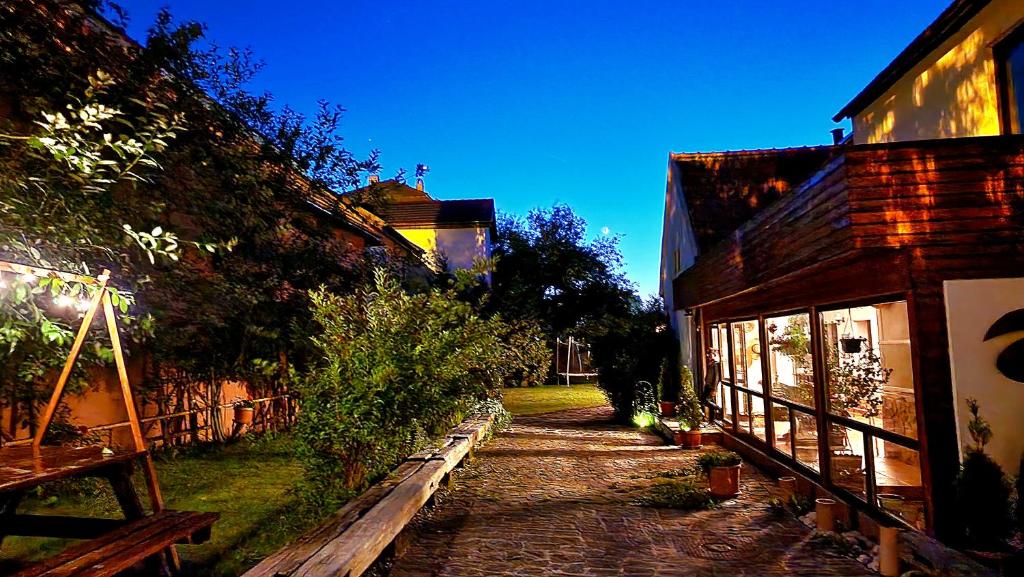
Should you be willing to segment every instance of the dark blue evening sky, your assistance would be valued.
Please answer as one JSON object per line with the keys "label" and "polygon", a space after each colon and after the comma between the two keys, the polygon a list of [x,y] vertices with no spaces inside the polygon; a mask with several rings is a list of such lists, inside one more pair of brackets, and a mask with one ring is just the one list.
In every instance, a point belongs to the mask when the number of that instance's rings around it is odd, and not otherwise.
{"label": "dark blue evening sky", "polygon": [[301,111],[312,111],[319,97],[340,103],[348,109],[343,131],[352,150],[382,149],[385,177],[421,162],[431,166],[426,189],[438,198],[493,197],[499,210],[523,214],[531,208],[565,201],[588,220],[592,234],[621,234],[628,274],[643,293],[656,293],[667,153],[817,144],[830,142],[831,117],[936,16],[951,0],[603,1],[331,1],[123,0],[131,15],[129,33],[141,40],[158,7],[168,5],[177,17],[207,22],[210,38],[222,45],[251,46],[267,65],[254,85]]}

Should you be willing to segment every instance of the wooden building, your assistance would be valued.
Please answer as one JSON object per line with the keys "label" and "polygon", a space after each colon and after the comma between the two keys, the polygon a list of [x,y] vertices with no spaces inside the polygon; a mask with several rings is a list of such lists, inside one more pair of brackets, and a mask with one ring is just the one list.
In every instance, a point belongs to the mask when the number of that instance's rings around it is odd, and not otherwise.
{"label": "wooden building", "polygon": [[710,390],[706,400],[731,445],[768,467],[793,472],[868,516],[944,536],[951,535],[953,486],[967,434],[966,398],[977,398],[995,433],[987,452],[1013,474],[1024,449],[1023,325],[1004,322],[1024,313],[1024,135],[1024,2],[957,0],[835,118],[852,118],[855,134],[828,147],[670,155],[662,262],[663,290],[698,380]]}

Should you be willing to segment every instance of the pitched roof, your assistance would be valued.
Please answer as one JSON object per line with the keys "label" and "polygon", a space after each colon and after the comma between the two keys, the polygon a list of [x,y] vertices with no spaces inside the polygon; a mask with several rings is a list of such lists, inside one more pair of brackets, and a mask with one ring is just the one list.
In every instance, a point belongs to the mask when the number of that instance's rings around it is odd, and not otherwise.
{"label": "pitched roof", "polygon": [[992,1],[990,0],[955,0],[885,68],[863,89],[832,118],[837,122],[859,113],[883,94],[924,58],[959,30],[973,17]]}
{"label": "pitched roof", "polygon": [[670,168],[684,199],[699,251],[704,252],[731,233],[765,207],[810,177],[823,166],[837,148],[833,146],[809,147],[700,153],[674,153],[670,155]]}
{"label": "pitched roof", "polygon": [[433,200],[390,204],[381,211],[381,217],[391,225],[398,228],[415,228],[419,227],[454,228],[473,226],[493,227],[495,222],[495,212],[493,199],[464,199],[462,200]]}
{"label": "pitched roof", "polygon": [[357,193],[373,186],[376,194],[383,194],[386,204],[383,208],[376,210],[380,217],[390,225],[399,228],[457,228],[483,226],[493,229],[496,221],[493,199],[475,199],[441,200],[432,198],[427,192],[392,179],[369,185],[352,192]]}

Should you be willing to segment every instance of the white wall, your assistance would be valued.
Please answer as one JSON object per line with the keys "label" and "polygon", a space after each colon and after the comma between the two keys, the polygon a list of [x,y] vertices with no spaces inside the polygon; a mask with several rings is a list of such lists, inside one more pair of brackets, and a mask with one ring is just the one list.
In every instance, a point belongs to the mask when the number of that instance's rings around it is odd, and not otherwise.
{"label": "white wall", "polygon": [[[697,246],[686,208],[675,163],[670,154],[666,188],[661,255],[660,278],[660,289],[673,331],[680,337],[681,359],[694,370],[691,341],[693,334],[690,318],[681,311],[676,311],[673,296],[672,281],[682,271],[693,265],[697,255]],[[676,267],[675,250],[679,251],[679,268]]]}
{"label": "white wall", "polygon": [[1006,313],[1024,308],[1024,278],[1005,279],[958,280],[944,282],[950,350],[951,366],[960,448],[972,443],[967,427],[970,417],[965,399],[972,397],[978,399],[981,415],[992,425],[993,437],[985,451],[1001,465],[1007,473],[1016,474],[1024,446],[1024,384],[1007,378],[996,369],[996,358],[1009,344],[1024,337],[1024,331],[984,340],[985,335],[991,325]]}

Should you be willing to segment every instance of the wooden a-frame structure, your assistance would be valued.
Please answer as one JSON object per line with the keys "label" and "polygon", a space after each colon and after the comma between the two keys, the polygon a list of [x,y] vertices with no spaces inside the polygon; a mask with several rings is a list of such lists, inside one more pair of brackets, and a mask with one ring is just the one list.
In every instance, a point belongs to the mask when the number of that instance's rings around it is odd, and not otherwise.
{"label": "wooden a-frame structure", "polygon": [[40,449],[47,430],[52,421],[75,362],[98,311],[102,307],[127,416],[127,423],[130,428],[135,451],[143,456],[145,477],[151,505],[154,512],[163,511],[164,505],[154,464],[144,441],[140,422],[129,382],[124,355],[117,327],[115,311],[108,286],[110,271],[104,270],[99,276],[94,277],[8,262],[0,260],[0,273],[9,272],[18,275],[29,275],[40,278],[58,278],[67,282],[75,282],[95,288],[69,353],[32,441],[32,447],[36,452]]}

